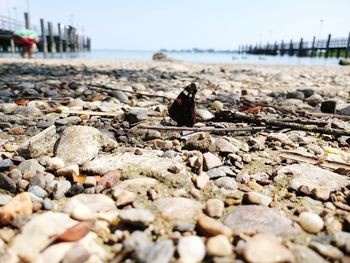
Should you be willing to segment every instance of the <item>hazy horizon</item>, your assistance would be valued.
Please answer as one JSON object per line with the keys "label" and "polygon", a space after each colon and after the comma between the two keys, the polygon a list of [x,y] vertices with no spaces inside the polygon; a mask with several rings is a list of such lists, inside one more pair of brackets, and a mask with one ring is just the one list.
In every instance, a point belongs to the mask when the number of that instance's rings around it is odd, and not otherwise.
{"label": "hazy horizon", "polygon": [[77,0],[73,1],[63,0],[56,2],[44,0],[0,0],[0,14],[23,20],[23,11],[30,10],[32,24],[38,25],[40,18],[53,22],[56,29],[58,22],[65,24],[73,24],[81,34],[91,37],[93,50],[158,50],[162,48],[169,49],[188,49],[197,48],[201,49],[232,50],[243,44],[251,44],[290,40],[299,41],[302,36],[305,41],[309,41],[314,37],[325,39],[329,33],[334,37],[348,37],[350,21],[348,13],[350,9],[350,0],[310,0],[306,1],[300,0],[289,2],[274,0],[261,1],[257,0],[240,1],[218,0],[214,2],[209,0],[186,0],[171,1],[151,0],[147,1],[135,0],[126,1],[118,0],[101,0],[97,2],[92,0]]}

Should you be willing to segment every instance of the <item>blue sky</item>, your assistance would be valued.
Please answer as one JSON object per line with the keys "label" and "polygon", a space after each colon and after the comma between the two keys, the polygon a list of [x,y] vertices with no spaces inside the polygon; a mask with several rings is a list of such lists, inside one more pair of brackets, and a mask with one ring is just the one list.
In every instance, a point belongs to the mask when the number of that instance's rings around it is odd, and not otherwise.
{"label": "blue sky", "polygon": [[59,22],[66,24],[72,23],[82,32],[92,38],[93,48],[98,49],[132,49],[155,50],[160,48],[177,49],[198,47],[199,48],[236,49],[238,45],[279,40],[288,41],[292,38],[298,41],[302,36],[306,40],[310,40],[314,36],[324,38],[330,33],[335,37],[347,37],[350,31],[350,0],[243,0],[239,1],[235,0],[58,0],[0,0],[0,14],[6,16],[10,13],[11,17],[23,18],[23,12],[29,7],[33,24],[39,25],[39,20],[42,16],[46,21]]}

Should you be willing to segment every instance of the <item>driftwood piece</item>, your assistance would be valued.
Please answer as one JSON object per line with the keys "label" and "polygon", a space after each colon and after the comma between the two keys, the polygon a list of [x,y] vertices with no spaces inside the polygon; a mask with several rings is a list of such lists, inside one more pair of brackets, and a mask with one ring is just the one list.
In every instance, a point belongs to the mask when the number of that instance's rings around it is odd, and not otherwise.
{"label": "driftwood piece", "polygon": [[141,96],[154,97],[166,99],[170,99],[169,97],[162,95],[146,93],[137,92],[133,91],[123,90],[125,89],[114,88],[103,85],[92,84],[88,84],[89,87],[92,87],[104,90],[112,90],[121,91],[127,93],[133,94]]}
{"label": "driftwood piece", "polygon": [[320,127],[313,125],[306,125],[295,123],[284,122],[277,119],[270,119],[254,116],[243,114],[239,112],[227,111],[221,111],[217,113],[215,118],[210,121],[238,122],[236,121],[251,123],[253,123],[260,126],[265,125],[274,126],[282,128],[287,128],[295,130],[300,130],[318,133],[339,136],[350,136],[350,131],[339,129]]}
{"label": "driftwood piece", "polygon": [[218,132],[222,133],[243,132],[251,132],[264,130],[267,128],[265,127],[254,127],[234,128],[226,128],[206,127],[197,128],[193,127],[185,127],[165,126],[160,126],[142,125],[138,125],[137,128],[142,129],[158,130],[169,131],[181,131],[202,132]]}
{"label": "driftwood piece", "polygon": [[349,175],[350,173],[350,165],[346,163],[337,162],[335,161],[331,161],[323,159],[319,159],[316,157],[305,155],[298,152],[292,151],[285,151],[281,153],[278,156],[284,159],[290,159],[295,161],[309,163],[309,164],[318,165],[324,168],[328,168],[334,170],[339,173],[345,175]]}
{"label": "driftwood piece", "polygon": [[65,114],[69,114],[86,115],[100,116],[113,117],[118,117],[123,115],[124,113],[123,111],[107,112],[96,111],[80,110],[62,110],[61,113]]}

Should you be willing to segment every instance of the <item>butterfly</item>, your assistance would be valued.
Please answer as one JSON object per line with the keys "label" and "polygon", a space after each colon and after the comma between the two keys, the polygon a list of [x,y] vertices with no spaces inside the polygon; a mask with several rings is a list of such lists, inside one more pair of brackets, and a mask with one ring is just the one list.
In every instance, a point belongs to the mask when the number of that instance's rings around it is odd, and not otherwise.
{"label": "butterfly", "polygon": [[195,119],[196,112],[195,105],[195,95],[197,92],[197,88],[195,84],[191,82],[191,84],[184,88],[184,89],[178,96],[169,108],[169,116],[175,121],[176,121],[178,126],[182,126],[193,127]]}

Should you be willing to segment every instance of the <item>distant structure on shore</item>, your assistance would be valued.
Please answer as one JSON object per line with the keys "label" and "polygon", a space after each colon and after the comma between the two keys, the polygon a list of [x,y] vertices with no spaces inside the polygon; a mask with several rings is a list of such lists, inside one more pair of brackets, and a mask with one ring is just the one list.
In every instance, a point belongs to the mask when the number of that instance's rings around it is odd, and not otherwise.
{"label": "distant structure on shore", "polygon": [[233,50],[224,50],[206,49],[193,48],[191,49],[163,49],[165,48],[159,50],[162,52],[170,52],[187,53],[237,53],[237,51]]}
{"label": "distant structure on shore", "polygon": [[53,29],[53,24],[50,22],[47,23],[47,28],[44,19],[40,19],[40,33],[37,26],[32,26],[29,13],[25,12],[24,15],[24,22],[4,16],[0,16],[0,52],[8,52],[15,53],[17,49],[12,38],[14,31],[18,29],[31,29],[37,32],[40,36],[40,42],[38,46],[39,51],[44,53],[44,58],[47,53],[77,52],[90,51],[91,49],[91,38],[81,35],[79,35],[76,28],[70,25],[64,25],[60,23],[57,24],[57,31]]}
{"label": "distant structure on shore", "polygon": [[244,54],[265,55],[287,55],[292,56],[296,55],[300,57],[333,57],[343,57],[348,58],[350,54],[350,32],[348,38],[338,38],[332,39],[329,33],[327,40],[316,40],[315,36],[311,42],[304,42],[302,37],[299,42],[294,42],[291,39],[289,43],[286,43],[282,40],[279,44],[276,40],[273,44],[268,43],[264,45],[258,44],[254,45],[241,45],[238,49],[238,53]]}

